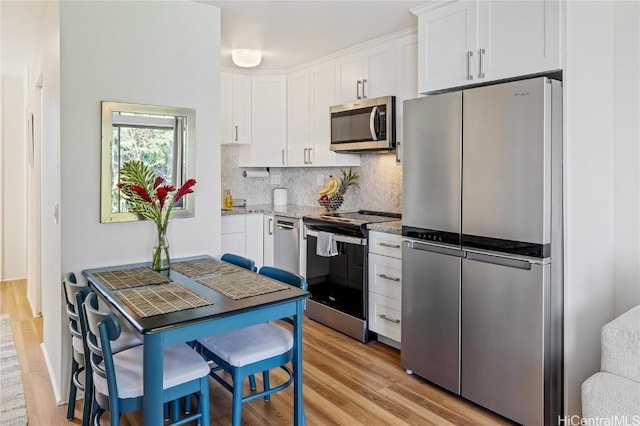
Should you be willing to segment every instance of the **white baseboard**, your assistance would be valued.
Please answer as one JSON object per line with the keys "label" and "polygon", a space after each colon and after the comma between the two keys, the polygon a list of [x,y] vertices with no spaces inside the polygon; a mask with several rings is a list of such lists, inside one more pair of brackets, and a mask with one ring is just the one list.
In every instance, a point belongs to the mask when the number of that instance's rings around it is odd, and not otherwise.
{"label": "white baseboard", "polygon": [[45,361],[49,375],[50,381],[54,395],[55,400],[58,406],[66,403],[67,401],[62,399],[59,391],[60,389],[59,385],[55,377],[54,370],[49,357],[48,352],[44,343],[41,343],[40,347],[45,360]]}
{"label": "white baseboard", "polygon": [[27,299],[29,303],[30,309],[31,307],[32,314],[34,318],[43,316],[42,315],[42,313],[36,311],[35,305],[29,296],[28,291],[27,294]]}

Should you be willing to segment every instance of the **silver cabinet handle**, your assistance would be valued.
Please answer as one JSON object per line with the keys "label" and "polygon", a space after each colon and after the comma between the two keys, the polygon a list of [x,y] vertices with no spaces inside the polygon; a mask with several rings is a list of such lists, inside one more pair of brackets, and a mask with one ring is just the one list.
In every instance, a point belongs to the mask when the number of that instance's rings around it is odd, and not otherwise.
{"label": "silver cabinet handle", "polygon": [[401,143],[402,142],[398,141],[396,143],[396,163],[399,164],[402,162],[401,156],[400,153]]}
{"label": "silver cabinet handle", "polygon": [[286,150],[282,149],[281,154],[282,165],[285,165],[285,151]]}
{"label": "silver cabinet handle", "polygon": [[388,243],[382,242],[378,244],[381,246],[393,248],[399,248],[402,246],[398,244],[390,244]]}
{"label": "silver cabinet handle", "polygon": [[237,143],[238,139],[238,127],[237,125],[233,126],[235,127],[235,140]]}
{"label": "silver cabinet handle", "polygon": [[396,324],[400,323],[400,320],[398,319],[390,318],[388,317],[384,314],[379,314],[378,316],[382,319],[389,321]]}
{"label": "silver cabinet handle", "polygon": [[485,78],[485,75],[483,71],[483,61],[484,55],[486,52],[484,48],[480,48],[482,49],[479,49],[479,73],[478,78]]}
{"label": "silver cabinet handle", "polygon": [[367,97],[365,93],[365,85],[367,82],[366,78],[365,80],[364,78],[362,81],[362,98],[364,99],[368,98]]}
{"label": "silver cabinet handle", "polygon": [[467,80],[471,80],[473,79],[473,75],[471,73],[471,57],[473,56],[473,52],[471,51],[467,51]]}
{"label": "silver cabinet handle", "polygon": [[396,277],[392,277],[385,274],[378,274],[379,277],[385,279],[396,282],[399,282],[400,280],[400,278]]}
{"label": "silver cabinet handle", "polygon": [[303,151],[303,160],[304,164],[308,164],[307,157],[307,148],[304,148]]}
{"label": "silver cabinet handle", "polygon": [[357,99],[362,99],[362,97],[360,95],[360,86],[362,83],[362,81],[361,80],[357,80],[357,87],[356,89]]}
{"label": "silver cabinet handle", "polygon": [[308,148],[308,164],[313,164],[312,157],[312,152],[313,148]]}
{"label": "silver cabinet handle", "polygon": [[268,227],[268,231],[269,235],[272,235],[274,231],[273,224],[275,219],[271,218],[270,217]]}

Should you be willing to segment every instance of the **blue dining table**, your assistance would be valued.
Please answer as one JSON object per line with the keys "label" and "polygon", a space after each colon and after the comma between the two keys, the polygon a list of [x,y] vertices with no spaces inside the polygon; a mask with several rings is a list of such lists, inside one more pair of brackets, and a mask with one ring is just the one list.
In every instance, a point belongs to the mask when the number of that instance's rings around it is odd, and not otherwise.
{"label": "blue dining table", "polygon": [[[209,305],[150,316],[142,317],[119,296],[119,291],[111,289],[103,280],[100,273],[150,266],[150,262],[124,265],[83,270],[83,273],[92,289],[97,293],[135,330],[143,337],[144,346],[143,353],[143,417],[145,425],[163,425],[163,364],[162,360],[163,348],[181,343],[194,341],[199,338],[291,316],[294,322],[293,329],[294,346],[293,353],[294,395],[293,424],[301,426],[306,424],[303,403],[302,345],[302,326],[305,300],[311,295],[307,292],[292,286],[284,291],[278,291],[235,300],[207,286],[172,269],[161,273],[171,280],[212,303]],[[208,256],[197,256],[172,260],[172,265],[184,261],[204,259],[215,259]],[[270,278],[257,274],[251,280],[265,280],[273,282]],[[208,281],[215,280],[215,274],[208,277]],[[247,275],[237,274],[238,278]]]}

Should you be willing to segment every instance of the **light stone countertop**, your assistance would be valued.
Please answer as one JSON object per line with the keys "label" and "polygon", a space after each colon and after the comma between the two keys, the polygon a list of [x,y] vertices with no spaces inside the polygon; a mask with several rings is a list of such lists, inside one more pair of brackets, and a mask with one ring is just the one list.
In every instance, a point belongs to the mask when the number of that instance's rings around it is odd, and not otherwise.
{"label": "light stone countertop", "polygon": [[275,206],[271,204],[259,204],[255,205],[248,205],[244,207],[235,207],[231,210],[221,210],[221,216],[244,214],[260,213],[274,215],[278,215],[298,219],[308,215],[318,215],[324,213],[324,208],[320,206],[306,206],[289,204],[284,206]]}
{"label": "light stone countertop", "polygon": [[402,220],[397,220],[395,221],[386,222],[372,223],[368,224],[367,227],[369,230],[388,233],[402,235]]}

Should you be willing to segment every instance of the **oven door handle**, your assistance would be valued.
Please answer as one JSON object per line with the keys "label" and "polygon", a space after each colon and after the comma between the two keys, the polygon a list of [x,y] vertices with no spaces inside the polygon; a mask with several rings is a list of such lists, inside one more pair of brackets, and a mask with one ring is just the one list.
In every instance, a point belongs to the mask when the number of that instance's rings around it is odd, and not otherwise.
{"label": "oven door handle", "polygon": [[[364,246],[367,244],[367,239],[348,236],[338,234],[334,234],[336,242],[341,242],[350,244],[354,244]],[[318,232],[314,230],[307,228],[306,235],[311,236],[318,237]]]}

